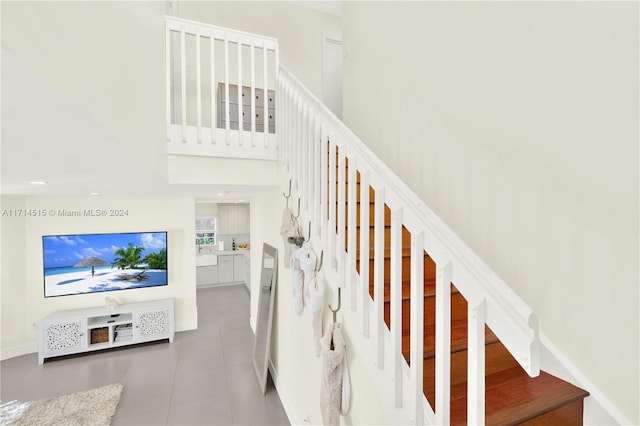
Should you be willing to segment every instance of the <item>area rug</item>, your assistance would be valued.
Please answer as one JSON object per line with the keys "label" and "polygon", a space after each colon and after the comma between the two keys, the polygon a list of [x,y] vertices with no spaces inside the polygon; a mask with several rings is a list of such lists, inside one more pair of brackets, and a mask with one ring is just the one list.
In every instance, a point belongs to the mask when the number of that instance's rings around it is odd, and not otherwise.
{"label": "area rug", "polygon": [[107,426],[111,424],[111,419],[114,414],[122,392],[123,386],[119,384],[113,384],[91,390],[33,402],[21,403],[11,403],[3,404],[0,408],[0,424],[9,426]]}

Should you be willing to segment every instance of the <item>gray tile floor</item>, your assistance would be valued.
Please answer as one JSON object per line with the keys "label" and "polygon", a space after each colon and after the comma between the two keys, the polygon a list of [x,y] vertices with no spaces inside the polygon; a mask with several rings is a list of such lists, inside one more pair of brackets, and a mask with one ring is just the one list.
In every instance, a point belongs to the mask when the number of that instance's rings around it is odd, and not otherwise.
{"label": "gray tile floor", "polygon": [[261,394],[252,365],[253,336],[249,324],[249,293],[244,285],[236,286],[198,289],[198,330],[176,333],[173,344],[164,343],[51,361],[39,367],[36,354],[29,354],[0,362],[2,403],[14,400],[31,401],[90,389],[112,383],[123,383],[124,390],[113,420],[114,425],[289,425],[288,420],[277,393],[269,379],[266,397]]}

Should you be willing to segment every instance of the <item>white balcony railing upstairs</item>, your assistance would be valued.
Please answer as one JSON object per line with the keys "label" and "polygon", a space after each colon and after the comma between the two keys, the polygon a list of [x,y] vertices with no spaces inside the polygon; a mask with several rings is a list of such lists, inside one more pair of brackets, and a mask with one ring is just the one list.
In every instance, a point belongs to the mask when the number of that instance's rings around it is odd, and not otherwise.
{"label": "white balcony railing upstairs", "polygon": [[277,156],[275,129],[275,85],[278,66],[278,44],[276,39],[168,16],[166,20],[166,87],[167,153],[172,154],[201,155],[208,156],[275,160]]}
{"label": "white balcony railing upstairs", "polygon": [[[289,174],[301,200],[303,214],[314,224],[312,233],[319,237],[325,251],[325,265],[334,266],[338,283],[345,283],[343,298],[356,315],[352,316],[365,339],[371,339],[377,368],[386,372],[383,376],[390,377],[394,387],[395,407],[407,411],[408,419],[415,424],[449,424],[450,377],[451,283],[455,286],[468,302],[468,388],[467,411],[469,424],[484,424],[485,326],[486,323],[531,377],[539,375],[538,333],[536,316],[528,306],[491,270],[394,174],[338,119],[291,74],[281,66],[278,76],[277,94],[279,109],[277,124],[281,166]],[[423,394],[424,253],[429,255],[436,265],[436,386],[435,409],[431,408]],[[410,363],[406,362],[402,354],[402,227],[411,233]],[[360,232],[360,247],[369,247],[369,208],[360,207],[360,227],[356,221],[358,176],[360,188],[360,206],[369,206],[369,186],[375,191],[374,222],[374,298],[369,293],[369,249],[360,249],[360,274],[356,271],[357,232]],[[384,321],[383,266],[384,258],[384,207],[391,209],[390,331]]]}

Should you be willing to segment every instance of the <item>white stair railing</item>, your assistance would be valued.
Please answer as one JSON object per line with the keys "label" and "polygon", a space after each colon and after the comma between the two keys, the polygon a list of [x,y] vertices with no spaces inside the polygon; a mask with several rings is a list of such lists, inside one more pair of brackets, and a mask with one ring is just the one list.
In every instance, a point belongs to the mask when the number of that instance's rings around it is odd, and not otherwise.
{"label": "white stair railing", "polygon": [[[536,316],[528,306],[493,272],[392,172],[338,119],[289,72],[280,66],[276,93],[279,104],[277,123],[281,167],[289,175],[301,199],[303,211],[314,224],[313,234],[319,237],[325,253],[325,264],[335,270],[339,281],[346,283],[343,294],[350,302],[348,306],[362,323],[358,326],[363,338],[371,340],[378,350],[375,363],[394,383],[395,407],[406,411],[414,424],[448,424],[450,419],[451,317],[451,286],[453,282],[468,303],[468,377],[467,419],[470,424],[484,424],[484,388],[485,324],[489,327],[531,377],[539,375],[538,331]],[[436,263],[436,404],[433,410],[423,394],[423,328],[424,310],[423,265],[425,253]],[[411,233],[410,365],[402,355],[402,276],[401,266],[403,226]],[[375,193],[373,233],[374,248],[374,299],[369,295],[369,249],[360,249],[360,273],[356,273],[356,182],[358,174],[360,182],[360,247],[369,247],[369,186]],[[385,207],[391,211],[390,259],[391,265],[390,307],[391,312],[390,329],[384,323],[383,253]],[[348,184],[348,195],[343,189]]]}
{"label": "white stair railing", "polygon": [[276,39],[201,23],[175,17],[167,16],[165,20],[166,28],[166,91],[167,149],[169,154],[179,154],[275,160],[278,156],[275,132],[275,83],[278,66],[278,44]]}

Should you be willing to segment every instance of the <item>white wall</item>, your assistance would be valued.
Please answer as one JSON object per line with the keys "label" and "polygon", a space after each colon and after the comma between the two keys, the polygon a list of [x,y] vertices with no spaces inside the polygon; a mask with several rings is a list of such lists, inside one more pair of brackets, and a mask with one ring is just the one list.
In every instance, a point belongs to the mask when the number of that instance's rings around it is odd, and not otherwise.
{"label": "white wall", "polygon": [[[197,328],[197,317],[195,275],[195,254],[193,248],[193,241],[195,229],[195,203],[192,197],[86,197],[2,196],[2,211],[10,212],[14,209],[33,209],[50,211],[83,209],[123,209],[127,211],[126,217],[66,217],[48,214],[43,217],[17,217],[12,213],[2,214],[1,288],[2,310],[2,334],[1,339],[2,359],[37,350],[37,321],[51,311],[104,305],[104,298],[108,295],[124,303],[165,298],[176,298],[175,313],[176,331],[188,330]],[[121,291],[50,298],[44,298],[42,235],[123,232],[136,232],[141,231],[167,231],[169,286],[135,289]]]}
{"label": "white wall", "polygon": [[123,1],[73,2],[4,1],[0,4],[2,24],[2,43],[15,52],[28,64],[41,73],[57,91],[63,94],[105,132],[100,139],[110,138],[114,141],[112,149],[137,159],[140,164],[150,168],[160,176],[166,176],[165,119],[165,79],[164,74],[165,58],[164,19],[167,3],[158,1],[150,2]]}
{"label": "white wall", "polygon": [[277,38],[279,43],[280,62],[296,75],[318,97],[322,95],[321,57],[321,34],[340,39],[341,31],[341,21],[340,17],[290,3],[277,1],[220,1],[212,2],[190,1],[178,1],[177,6],[177,16],[184,18]]}
{"label": "white wall", "polygon": [[344,2],[343,7],[343,40],[350,50],[344,61],[344,122],[459,234],[539,315],[541,332],[634,424],[640,423],[638,379],[639,330],[638,173],[638,2]]}
{"label": "white wall", "polygon": [[[291,269],[284,269],[284,243],[279,233],[282,216],[282,210],[273,206],[285,207],[285,200],[282,194],[288,190],[288,181],[283,181],[278,185],[253,197],[251,201],[251,254],[252,258],[251,309],[252,318],[256,318],[259,289],[262,246],[264,242],[278,248],[278,274],[270,358],[274,367],[280,398],[292,424],[322,424],[320,409],[320,383],[322,367],[322,358],[316,357],[310,317],[306,311],[299,317],[294,311]],[[361,425],[366,424],[389,424],[378,395],[371,381],[370,373],[365,360],[356,353],[351,333],[358,334],[360,330],[350,330],[345,322],[344,329],[352,388],[351,408],[347,416],[342,417],[343,424]],[[328,262],[324,262],[324,266],[318,277],[325,283],[325,304],[336,307],[336,282],[331,280],[332,274],[329,270]],[[325,308],[324,315],[324,329],[332,322],[331,312]],[[311,244],[318,255],[320,251],[320,243],[313,237]],[[303,214],[300,220],[301,225],[308,223]],[[337,316],[342,322],[342,312]],[[347,309],[343,299],[343,309]]]}

